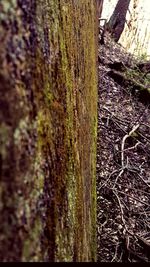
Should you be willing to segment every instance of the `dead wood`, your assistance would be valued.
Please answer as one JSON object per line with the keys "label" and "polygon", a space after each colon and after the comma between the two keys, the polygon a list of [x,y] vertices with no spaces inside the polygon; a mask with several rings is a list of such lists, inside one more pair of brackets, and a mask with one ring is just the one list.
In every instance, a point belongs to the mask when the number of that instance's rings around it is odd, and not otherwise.
{"label": "dead wood", "polygon": [[137,67],[140,71],[148,73],[146,72],[150,72],[150,62],[149,61],[147,62],[139,63],[137,66]]}
{"label": "dead wood", "polygon": [[[150,84],[149,77],[145,79],[142,71],[136,67],[140,62],[130,54],[129,54],[120,46],[112,41],[107,33],[105,35],[105,45],[99,47],[99,81],[98,126],[97,159],[97,217],[98,261],[105,262],[150,262],[150,225],[149,221],[150,211],[150,183],[149,179],[150,157],[150,110],[148,106],[142,103],[134,95],[140,95],[141,92],[147,92],[146,100],[150,98],[149,93]],[[126,68],[121,68],[123,64]]]}
{"label": "dead wood", "polygon": [[113,63],[109,63],[108,66],[110,68],[118,71],[122,71],[122,72],[126,70],[126,67],[123,62],[119,61],[114,61]]}
{"label": "dead wood", "polygon": [[111,70],[106,74],[112,78],[113,78],[115,82],[116,82],[127,89],[129,89],[131,93],[137,97],[141,102],[145,104],[149,104],[150,102],[150,88],[146,86],[145,86],[137,81],[133,78],[130,78],[126,77],[126,75],[117,71]]}

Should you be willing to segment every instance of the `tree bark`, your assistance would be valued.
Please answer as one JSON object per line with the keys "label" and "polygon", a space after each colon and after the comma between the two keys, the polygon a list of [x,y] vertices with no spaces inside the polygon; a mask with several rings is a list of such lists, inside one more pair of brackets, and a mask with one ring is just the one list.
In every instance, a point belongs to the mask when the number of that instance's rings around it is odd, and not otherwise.
{"label": "tree bark", "polygon": [[0,161],[0,261],[96,261],[96,180],[95,175],[97,114],[97,40],[96,7],[94,0],[26,0],[10,1],[1,0],[0,5],[0,122],[0,140],[1,144]]}
{"label": "tree bark", "polygon": [[118,1],[113,13],[110,18],[108,23],[107,24],[107,28],[111,33],[113,38],[117,43],[124,29],[125,24],[126,20],[126,16],[128,8],[129,8],[130,2],[132,0],[118,0]]}
{"label": "tree bark", "polygon": [[103,7],[103,2],[105,1],[101,0],[96,0],[97,11],[97,15],[99,19],[101,16],[102,11]]}

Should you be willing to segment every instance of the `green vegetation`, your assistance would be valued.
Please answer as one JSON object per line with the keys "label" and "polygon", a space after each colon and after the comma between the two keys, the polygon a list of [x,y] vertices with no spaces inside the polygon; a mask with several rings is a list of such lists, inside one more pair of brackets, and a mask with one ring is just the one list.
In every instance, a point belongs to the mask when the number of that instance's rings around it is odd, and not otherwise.
{"label": "green vegetation", "polygon": [[[115,63],[114,62],[114,67],[117,63],[119,67],[119,70],[113,70],[109,71],[108,75],[110,76],[117,82],[122,86],[126,88],[126,90],[127,90],[135,96],[142,102],[145,104],[149,104],[150,102],[150,77],[149,72],[150,66],[149,62],[142,63],[138,63],[138,61],[135,62],[137,62],[134,67],[128,66],[128,67],[122,64],[121,62]],[[112,68],[114,68],[113,65]],[[122,65],[122,69],[121,67]]]}
{"label": "green vegetation", "polygon": [[54,0],[39,0],[35,5],[34,1],[29,2],[15,1],[2,1],[0,18],[1,22],[0,31],[3,37],[1,41],[0,52],[0,77],[2,82],[0,86],[1,110],[0,117],[3,122],[0,129],[0,135],[2,147],[0,158],[2,162],[0,189],[1,205],[1,212],[0,225],[2,234],[0,248],[0,261],[96,261],[96,255],[96,162],[97,108],[97,88],[96,43],[96,13],[94,1],[84,0],[73,2],[64,0],[60,1]]}

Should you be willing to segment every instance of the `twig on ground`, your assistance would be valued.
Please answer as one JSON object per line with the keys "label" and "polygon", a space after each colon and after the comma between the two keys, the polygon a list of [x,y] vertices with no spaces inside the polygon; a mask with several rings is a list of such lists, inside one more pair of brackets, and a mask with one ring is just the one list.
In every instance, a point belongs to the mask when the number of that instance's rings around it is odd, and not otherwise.
{"label": "twig on ground", "polygon": [[118,169],[120,170],[115,170],[112,172],[110,174],[108,178],[99,188],[100,191],[102,187],[105,186],[112,176],[113,175],[117,172],[118,172],[123,169]]}
{"label": "twig on ground", "polygon": [[137,198],[129,195],[119,190],[116,191],[124,195],[126,195],[126,196],[139,202],[139,203],[143,203],[142,204],[147,206],[150,207],[150,205],[149,204],[144,202],[145,201],[140,200]]}
{"label": "twig on ground", "polygon": [[115,249],[115,253],[111,261],[112,262],[114,262],[115,258],[116,259],[118,247],[118,244],[117,244]]}
{"label": "twig on ground", "polygon": [[117,193],[117,190],[116,189],[112,189],[112,190],[118,201],[119,207],[120,207],[121,215],[122,222],[126,231],[127,232],[132,236],[134,236],[134,234],[128,230],[128,228],[126,224],[126,222],[124,218],[124,214],[121,202],[119,197]]}
{"label": "twig on ground", "polygon": [[137,134],[142,137],[149,143],[150,143],[150,140],[142,134],[140,133]]}
{"label": "twig on ground", "polygon": [[124,172],[125,168],[122,168],[118,175],[117,176],[113,186],[112,189],[114,189],[118,181],[119,177],[121,177],[121,176]]}
{"label": "twig on ground", "polygon": [[138,141],[134,146],[124,149],[124,151],[127,151],[132,150],[138,148],[136,147],[142,143]]}
{"label": "twig on ground", "polygon": [[137,173],[138,177],[150,188],[150,185],[145,181],[141,175]]}
{"label": "twig on ground", "polygon": [[124,152],[125,142],[127,138],[131,136],[139,127],[140,126],[138,123],[137,125],[133,127],[133,129],[128,133],[130,134],[127,134],[123,137],[121,145],[121,160],[122,168],[125,168],[126,164],[125,165]]}
{"label": "twig on ground", "polygon": [[149,251],[150,249],[150,242],[147,241],[147,240],[136,234],[136,236],[144,245],[148,247]]}

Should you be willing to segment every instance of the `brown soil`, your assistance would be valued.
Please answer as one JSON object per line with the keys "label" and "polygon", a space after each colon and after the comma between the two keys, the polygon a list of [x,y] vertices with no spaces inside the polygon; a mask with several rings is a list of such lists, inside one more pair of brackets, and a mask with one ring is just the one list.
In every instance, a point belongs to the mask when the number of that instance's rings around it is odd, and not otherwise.
{"label": "brown soil", "polygon": [[101,45],[99,49],[99,92],[98,115],[98,133],[97,156],[97,195],[98,203],[97,212],[98,224],[97,228],[98,244],[98,262],[150,262],[150,111],[148,103],[142,103],[138,97],[132,95],[130,89],[116,82],[108,74],[111,69],[109,64],[118,61],[124,65],[133,69],[138,62],[133,56],[127,53],[120,45],[115,43],[107,36],[105,39],[105,45]]}

